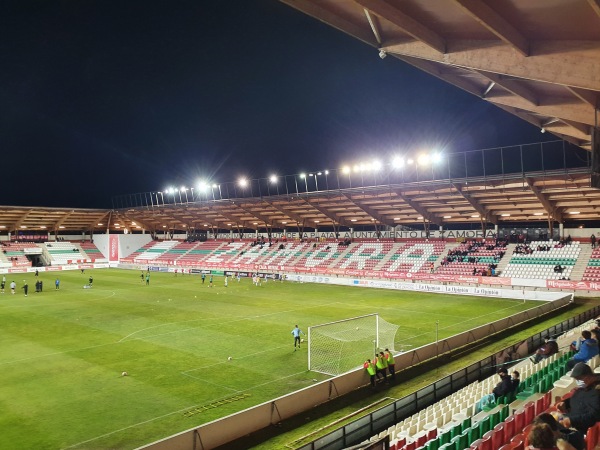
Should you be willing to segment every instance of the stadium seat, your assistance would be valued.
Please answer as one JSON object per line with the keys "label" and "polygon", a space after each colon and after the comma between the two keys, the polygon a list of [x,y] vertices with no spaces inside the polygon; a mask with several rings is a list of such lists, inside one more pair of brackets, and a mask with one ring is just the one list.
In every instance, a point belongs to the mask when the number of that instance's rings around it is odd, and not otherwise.
{"label": "stadium seat", "polygon": [[499,448],[506,443],[505,433],[504,429],[505,425],[502,421],[494,427],[493,432],[494,430],[494,435],[492,441],[492,445],[494,449]]}
{"label": "stadium seat", "polygon": [[586,450],[594,450],[599,443],[600,435],[600,421],[588,429],[585,439],[586,443]]}
{"label": "stadium seat", "polygon": [[512,450],[524,450],[524,445],[525,447],[524,441],[524,437],[522,434],[518,434],[512,438],[510,442]]}

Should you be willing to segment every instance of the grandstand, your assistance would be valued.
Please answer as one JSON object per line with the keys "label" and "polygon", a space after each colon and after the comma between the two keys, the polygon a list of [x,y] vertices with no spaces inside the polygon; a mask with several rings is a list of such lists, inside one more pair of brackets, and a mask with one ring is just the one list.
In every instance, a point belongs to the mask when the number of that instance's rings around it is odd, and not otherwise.
{"label": "grandstand", "polygon": [[[4,274],[30,274],[35,271],[117,268],[166,272],[181,270],[218,275],[230,272],[257,273],[264,277],[283,272],[300,281],[447,292],[478,292],[496,298],[503,289],[522,301],[530,296],[544,305],[563,300],[571,294],[594,296],[600,291],[600,249],[591,249],[589,235],[598,232],[598,172],[589,159],[598,159],[598,18],[600,11],[597,1],[513,2],[509,6],[465,1],[441,2],[433,7],[410,1],[400,7],[384,1],[282,1],[373,46],[382,58],[392,55],[560,137],[561,141],[445,155],[444,164],[423,169],[407,162],[418,155],[408,155],[402,172],[386,166],[383,172],[321,170],[300,181],[300,174],[280,177],[277,195],[264,195],[265,179],[255,180],[245,192],[220,187],[210,195],[193,194],[169,198],[156,191],[116,197],[111,210],[8,206],[2,208],[0,271]],[[575,384],[563,368],[569,353],[564,348],[583,329],[591,328],[599,310],[591,304],[589,310],[542,331],[560,335],[562,353],[535,366],[526,358],[541,340],[542,332],[532,331],[511,368],[521,371],[523,380],[517,396],[500,398],[486,409],[477,404],[494,385],[494,367],[507,361],[495,353],[380,409],[370,408],[364,415],[322,436],[315,436],[293,447],[314,450],[389,439],[394,450],[522,449],[527,443],[527,429],[535,414],[552,409],[553,397],[565,395]],[[236,423],[235,414],[210,425],[221,441],[243,437],[315,406],[315,397],[327,401],[368,384],[361,370],[318,383],[293,394],[293,401],[277,398],[246,413],[254,417]],[[150,448],[209,448],[210,433],[192,421],[190,434],[151,444]],[[403,370],[431,369],[438,362],[439,342],[421,359],[415,349]],[[597,448],[600,432],[598,423],[588,431],[587,449]],[[557,156],[565,164],[543,166],[549,155]],[[497,238],[509,239],[516,233],[525,237],[499,246]],[[32,255],[42,254],[43,267],[32,267]],[[205,242],[188,241],[200,231]],[[598,356],[589,363],[600,372]],[[443,345],[440,353],[452,353]],[[148,328],[164,326],[157,321]]]}

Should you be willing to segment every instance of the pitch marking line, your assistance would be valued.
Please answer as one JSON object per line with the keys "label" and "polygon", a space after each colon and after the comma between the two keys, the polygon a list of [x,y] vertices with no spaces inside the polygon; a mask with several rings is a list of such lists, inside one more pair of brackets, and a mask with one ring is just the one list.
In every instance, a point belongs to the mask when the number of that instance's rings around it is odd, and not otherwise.
{"label": "pitch marking line", "polygon": [[[91,438],[63,448],[62,450],[66,450],[78,447],[85,444],[128,430],[177,414],[199,407],[200,403],[195,405],[184,408],[156,417],[124,427],[120,429]],[[260,384],[254,387],[262,386],[305,373],[305,371],[303,371]],[[211,400],[214,402],[228,397],[221,397]],[[242,393],[245,391],[236,391]]]}

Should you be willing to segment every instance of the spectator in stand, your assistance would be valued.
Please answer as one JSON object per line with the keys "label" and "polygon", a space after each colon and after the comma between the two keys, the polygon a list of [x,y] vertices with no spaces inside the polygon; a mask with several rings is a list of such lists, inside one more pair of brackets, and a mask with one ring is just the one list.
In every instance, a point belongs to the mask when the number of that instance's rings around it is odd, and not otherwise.
{"label": "spectator in stand", "polygon": [[583,330],[581,335],[581,339],[572,344],[579,351],[567,362],[566,367],[568,371],[573,369],[577,363],[585,363],[595,356],[599,354],[598,342],[592,338],[592,333],[588,330]]}
{"label": "spectator in stand", "polygon": [[527,448],[529,450],[576,450],[572,445],[565,441],[561,441],[560,447],[557,437],[551,426],[545,423],[539,423],[541,424],[536,424],[531,428],[527,438],[529,444]]}
{"label": "spectator in stand", "polygon": [[512,391],[515,392],[516,392],[519,386],[520,382],[520,373],[516,370],[512,372],[512,376],[511,380],[512,386]]}
{"label": "spectator in stand", "polygon": [[530,358],[532,362],[536,364],[554,354],[558,353],[559,347],[558,349],[558,344],[555,339],[550,336],[546,336],[544,339],[544,343],[536,352],[534,356]]}
{"label": "spectator in stand", "polygon": [[534,425],[547,424],[552,430],[556,439],[556,447],[560,450],[569,450],[573,449],[578,450],[583,450],[586,448],[586,444],[580,433],[573,430],[561,427],[554,417],[551,413],[543,413],[534,418],[532,424]]}
{"label": "spectator in stand", "polygon": [[566,428],[575,428],[583,437],[586,433],[588,429],[600,420],[600,392],[598,389],[600,386],[600,379],[587,364],[580,362],[573,369],[571,376],[577,380],[577,388],[572,396],[564,401],[557,403],[556,407],[562,414],[558,419],[559,424]]}
{"label": "spectator in stand", "polygon": [[492,392],[496,400],[500,397],[504,396],[513,391],[513,386],[510,375],[509,376],[506,368],[503,367],[498,370],[498,374],[500,378],[500,382],[496,385]]}

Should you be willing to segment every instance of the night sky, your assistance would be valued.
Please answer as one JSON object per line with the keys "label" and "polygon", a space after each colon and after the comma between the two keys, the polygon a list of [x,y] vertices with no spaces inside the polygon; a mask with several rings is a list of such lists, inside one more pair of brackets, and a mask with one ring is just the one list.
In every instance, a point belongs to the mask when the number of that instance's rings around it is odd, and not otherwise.
{"label": "night sky", "polygon": [[0,145],[2,150],[0,186],[3,205],[109,208],[114,195],[160,190],[169,185],[189,185],[201,178],[216,182],[234,181],[240,176],[255,178],[335,168],[375,156],[383,160],[402,150],[414,151],[434,147],[451,152],[558,139],[483,101],[393,58],[379,59],[377,50],[275,0],[179,1],[87,0],[51,1],[12,0],[0,5]]}

